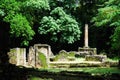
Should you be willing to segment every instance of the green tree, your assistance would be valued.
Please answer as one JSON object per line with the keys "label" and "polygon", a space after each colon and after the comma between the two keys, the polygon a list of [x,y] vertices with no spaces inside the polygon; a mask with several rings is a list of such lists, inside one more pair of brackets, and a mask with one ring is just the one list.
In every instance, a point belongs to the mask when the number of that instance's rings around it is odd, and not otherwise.
{"label": "green tree", "polygon": [[32,38],[34,35],[35,34],[30,25],[28,21],[25,16],[22,15],[22,13],[20,13],[21,9],[20,3],[21,4],[19,1],[15,0],[1,0],[0,3],[0,14],[3,21],[9,23],[10,25],[10,31],[11,37],[18,38],[18,37],[21,38],[21,45],[28,45],[30,39],[31,41],[32,39]]}
{"label": "green tree", "polygon": [[50,16],[44,16],[43,18],[40,22],[41,26],[39,28],[39,33],[42,34],[46,34],[51,36],[51,40],[55,41],[56,43],[56,41],[61,42],[65,42],[72,43],[80,39],[80,36],[81,32],[79,27],[78,24],[75,19],[74,19],[69,15],[66,14],[61,7],[58,7],[56,8],[50,12]]}
{"label": "green tree", "polygon": [[21,38],[21,42],[22,40],[21,44],[27,46],[29,44],[29,40],[32,40],[32,36],[34,36],[34,34],[35,34],[30,25],[27,19],[26,20],[26,16],[25,18],[24,16],[20,14],[16,14],[10,21],[10,32],[12,37]]}
{"label": "green tree", "polygon": [[107,25],[105,26],[110,25],[108,26],[113,27],[113,33],[110,38],[111,38],[111,44],[113,49],[118,50],[120,49],[120,42],[119,44],[120,38],[120,19],[119,21],[120,15],[119,17],[120,13],[120,1],[118,0],[110,0],[106,2],[105,1],[104,7],[98,9],[98,14],[94,17],[92,21],[95,22],[96,27],[97,26],[103,26]]}
{"label": "green tree", "polygon": [[34,25],[36,22],[37,24],[39,20],[45,15],[47,15],[45,14],[49,11],[47,10],[50,10],[49,1],[47,0],[25,0],[27,1],[23,2],[21,10],[22,10],[22,13],[26,16],[30,23]]}

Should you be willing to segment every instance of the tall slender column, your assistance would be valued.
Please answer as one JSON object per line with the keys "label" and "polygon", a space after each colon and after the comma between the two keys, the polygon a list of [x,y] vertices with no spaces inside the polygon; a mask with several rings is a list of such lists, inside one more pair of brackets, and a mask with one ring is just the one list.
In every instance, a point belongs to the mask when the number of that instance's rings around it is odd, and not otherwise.
{"label": "tall slender column", "polygon": [[84,43],[84,47],[86,48],[90,47],[88,45],[88,24],[85,24],[85,30]]}

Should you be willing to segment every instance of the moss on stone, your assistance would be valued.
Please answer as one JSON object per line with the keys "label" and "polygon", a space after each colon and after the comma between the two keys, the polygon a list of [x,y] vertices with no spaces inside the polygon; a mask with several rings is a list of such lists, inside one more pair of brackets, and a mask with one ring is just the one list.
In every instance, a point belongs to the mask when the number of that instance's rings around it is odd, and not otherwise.
{"label": "moss on stone", "polygon": [[64,50],[62,50],[58,53],[60,54],[57,54],[53,59],[52,57],[52,61],[71,61],[75,60],[75,52],[67,52]]}
{"label": "moss on stone", "polygon": [[75,53],[73,52],[69,52],[68,56],[71,57],[75,57]]}
{"label": "moss on stone", "polygon": [[65,52],[60,52],[59,54],[55,56],[54,60],[57,61],[59,61],[67,59],[68,54]]}
{"label": "moss on stone", "polygon": [[41,67],[44,68],[48,68],[47,60],[45,55],[43,53],[39,52],[39,59],[41,63]]}

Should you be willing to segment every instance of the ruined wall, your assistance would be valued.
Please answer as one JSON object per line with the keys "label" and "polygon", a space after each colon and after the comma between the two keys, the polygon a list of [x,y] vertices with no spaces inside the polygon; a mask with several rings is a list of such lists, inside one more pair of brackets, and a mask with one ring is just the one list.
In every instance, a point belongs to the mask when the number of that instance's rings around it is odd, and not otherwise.
{"label": "ruined wall", "polygon": [[[35,44],[35,45],[30,47],[29,49],[29,53],[26,53],[26,48],[16,48],[10,49],[10,52],[8,52],[9,59],[9,63],[14,64],[20,66],[18,65],[29,67],[35,67],[39,68],[44,67],[45,68],[49,66],[49,57],[53,55],[51,49],[51,47],[49,45],[45,44]],[[28,54],[28,56],[25,55]],[[27,62],[26,60],[27,58]]]}
{"label": "ruined wall", "polygon": [[24,48],[14,48],[9,50],[11,51],[8,53],[9,59],[9,63],[19,65],[26,66],[26,49]]}
{"label": "ruined wall", "polygon": [[28,59],[28,66],[35,67],[36,57],[35,51],[33,47],[32,46],[29,48]]}

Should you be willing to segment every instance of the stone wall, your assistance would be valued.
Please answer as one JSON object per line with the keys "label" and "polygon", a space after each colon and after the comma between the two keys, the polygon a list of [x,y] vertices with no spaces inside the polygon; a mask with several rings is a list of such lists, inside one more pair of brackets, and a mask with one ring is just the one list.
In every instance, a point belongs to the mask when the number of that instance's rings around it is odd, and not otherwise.
{"label": "stone wall", "polygon": [[17,57],[16,48],[12,48],[14,49],[10,49],[10,52],[8,52],[9,59],[9,63],[13,64],[17,64]]}
{"label": "stone wall", "polygon": [[9,61],[12,65],[13,64],[19,65],[26,66],[26,49],[24,48],[14,48],[9,50],[11,51],[8,53],[9,57]]}
{"label": "stone wall", "polygon": [[96,55],[97,53],[97,49],[95,48],[83,48],[79,47],[78,50],[78,54],[79,54],[84,57],[87,55]]}
{"label": "stone wall", "polygon": [[[53,54],[51,50],[51,47],[49,45],[45,44],[35,44],[35,45],[30,47],[29,49],[29,53],[26,53],[26,48],[16,48],[10,49],[10,52],[8,52],[9,59],[9,63],[14,64],[20,66],[18,65],[29,67],[35,67],[39,68],[42,67],[47,68],[45,67],[49,66],[49,57],[52,56],[53,56]],[[27,62],[26,60],[27,58]],[[27,55],[29,56],[26,56]]]}
{"label": "stone wall", "polygon": [[[53,55],[51,49],[51,47],[49,45],[45,44],[35,44],[34,46],[36,57],[36,62],[35,63],[36,67],[42,67],[42,66],[44,63],[47,63],[49,67],[49,57]],[[40,57],[41,54],[43,54],[45,58],[45,60],[43,64],[42,65],[42,62],[41,61],[43,57]],[[45,62],[45,61],[46,61],[47,62]]]}
{"label": "stone wall", "polygon": [[29,48],[28,59],[28,66],[35,67],[36,57],[35,51],[33,47],[32,46]]}

